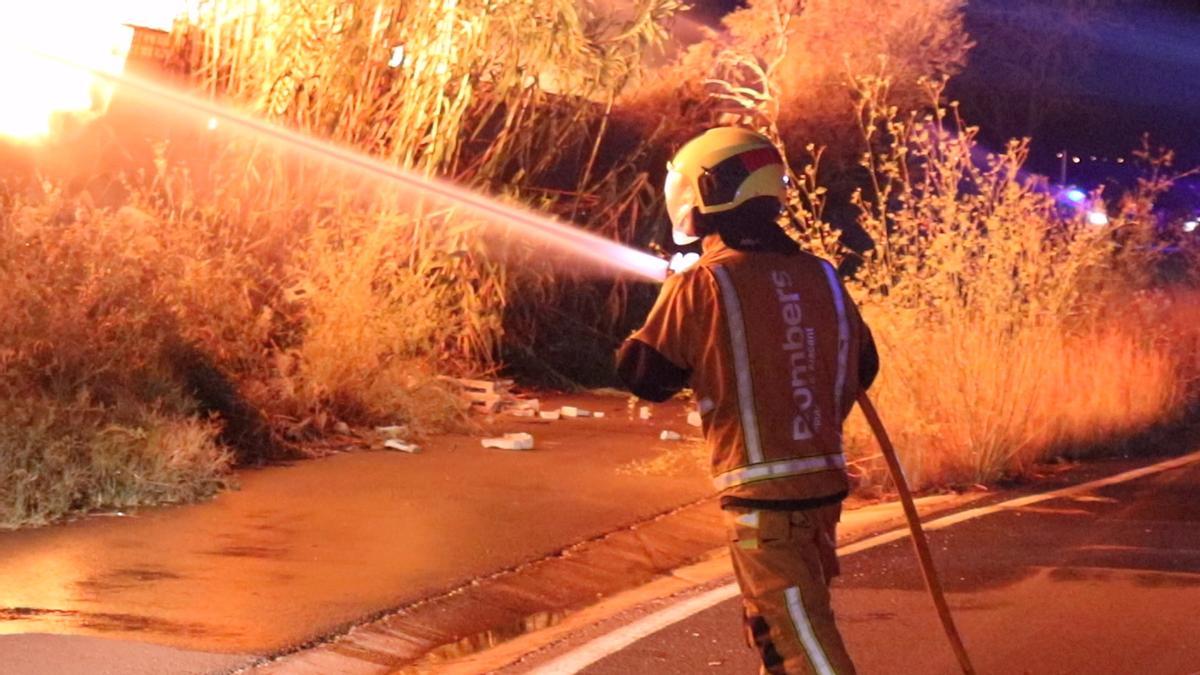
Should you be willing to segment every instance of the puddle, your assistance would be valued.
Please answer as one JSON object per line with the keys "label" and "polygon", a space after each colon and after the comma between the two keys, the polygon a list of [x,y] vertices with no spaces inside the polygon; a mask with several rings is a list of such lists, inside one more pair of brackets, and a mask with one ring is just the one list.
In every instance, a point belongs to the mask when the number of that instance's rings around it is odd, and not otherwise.
{"label": "puddle", "polygon": [[108,573],[78,581],[73,584],[76,590],[86,595],[91,594],[100,594],[143,586],[150,583],[182,579],[182,575],[162,568],[142,567],[116,569]]}
{"label": "puddle", "polygon": [[245,558],[278,559],[284,559],[288,553],[288,549],[281,547],[250,545],[230,545],[204,552],[208,555]]}
{"label": "puddle", "polygon": [[0,622],[46,622],[103,632],[127,632],[136,633],[147,632],[198,637],[229,637],[230,634],[199,623],[177,622],[146,616],[120,613],[88,612],[42,608],[16,607],[0,607]]}

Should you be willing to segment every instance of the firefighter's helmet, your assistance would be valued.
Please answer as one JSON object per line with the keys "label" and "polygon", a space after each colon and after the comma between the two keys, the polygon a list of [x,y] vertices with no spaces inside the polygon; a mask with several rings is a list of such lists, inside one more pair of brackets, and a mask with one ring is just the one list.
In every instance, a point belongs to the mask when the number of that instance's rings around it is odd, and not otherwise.
{"label": "firefighter's helmet", "polygon": [[729,211],[756,197],[770,196],[783,202],[786,192],[786,172],[778,149],[767,137],[747,129],[735,127],[715,127],[694,138],[683,146],[667,165],[668,172],[664,187],[664,195],[675,241],[679,244],[692,243],[705,233],[698,228],[696,213],[707,215]]}

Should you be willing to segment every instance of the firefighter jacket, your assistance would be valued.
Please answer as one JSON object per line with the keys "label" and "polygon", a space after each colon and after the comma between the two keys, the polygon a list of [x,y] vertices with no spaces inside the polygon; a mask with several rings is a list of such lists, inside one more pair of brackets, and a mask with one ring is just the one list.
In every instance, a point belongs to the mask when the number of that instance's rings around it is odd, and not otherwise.
{"label": "firefighter jacket", "polygon": [[731,249],[716,235],[704,239],[704,252],[696,266],[668,278],[643,327],[626,340],[618,354],[618,372],[638,397],[662,402],[687,385],[693,389],[700,411],[705,439],[712,456],[711,474],[724,503],[819,503],[844,498],[848,488],[842,444],[842,425],[861,388],[869,386],[879,367],[871,335],[831,264],[794,247],[758,252]]}

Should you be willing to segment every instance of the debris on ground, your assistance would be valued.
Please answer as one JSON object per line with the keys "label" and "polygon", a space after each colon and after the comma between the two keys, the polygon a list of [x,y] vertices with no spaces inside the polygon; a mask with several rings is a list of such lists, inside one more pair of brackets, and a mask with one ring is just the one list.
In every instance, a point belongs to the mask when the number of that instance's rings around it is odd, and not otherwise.
{"label": "debris on ground", "polygon": [[441,377],[443,381],[455,384],[459,389],[459,395],[469,406],[471,410],[492,414],[498,411],[506,395],[514,384],[513,380],[482,380],[459,378]]}
{"label": "debris on ground", "polygon": [[451,383],[458,388],[460,396],[472,411],[490,414],[506,411],[518,417],[534,417],[540,410],[540,400],[535,398],[523,398],[513,393],[512,389],[516,382],[510,379],[488,380],[441,377],[443,381]]}
{"label": "debris on ground", "polygon": [[697,427],[702,427],[702,419],[701,414],[698,410],[694,410],[689,412],[687,422],[690,426]]}
{"label": "debris on ground", "polygon": [[639,409],[639,418],[643,420],[647,420],[651,419],[652,415],[651,406],[641,406]]}
{"label": "debris on ground", "polygon": [[592,417],[599,419],[604,418],[606,413],[598,411],[592,413]]}
{"label": "debris on ground", "polygon": [[660,434],[660,440],[667,441],[679,441],[683,439],[682,435],[674,431],[668,430],[663,430]]}
{"label": "debris on ground", "polygon": [[542,419],[549,420],[556,420],[560,419],[561,415],[561,410],[554,410],[552,411],[540,411],[538,416]]}
{"label": "debris on ground", "polygon": [[375,427],[375,432],[384,438],[383,447],[385,448],[413,454],[419,452],[419,446],[406,440],[410,435],[410,428],[406,425],[394,425],[390,426],[381,426]]}
{"label": "debris on ground", "polygon": [[573,418],[582,417],[589,417],[593,415],[590,411],[572,406],[562,406],[560,410],[563,417]]}
{"label": "debris on ground", "polygon": [[421,449],[415,444],[410,443],[397,439],[388,439],[383,444],[385,448],[391,449],[412,454],[418,453]]}
{"label": "debris on ground", "polygon": [[540,411],[540,400],[535,398],[533,399],[524,399],[512,398],[503,400],[501,404],[504,409],[514,416],[523,417],[535,417]]}
{"label": "debris on ground", "polygon": [[401,438],[408,437],[410,429],[407,425],[393,425],[391,426],[381,426],[375,427],[375,431],[389,439]]}
{"label": "debris on ground", "polygon": [[686,437],[680,442],[657,444],[659,449],[654,456],[632,461],[619,467],[617,473],[625,475],[652,476],[707,476],[711,459],[710,454],[704,443],[697,439]]}
{"label": "debris on ground", "polygon": [[495,438],[486,438],[481,441],[484,448],[489,448],[511,450],[531,450],[534,446],[534,439],[531,434],[517,432],[519,433],[506,433],[503,437]]}

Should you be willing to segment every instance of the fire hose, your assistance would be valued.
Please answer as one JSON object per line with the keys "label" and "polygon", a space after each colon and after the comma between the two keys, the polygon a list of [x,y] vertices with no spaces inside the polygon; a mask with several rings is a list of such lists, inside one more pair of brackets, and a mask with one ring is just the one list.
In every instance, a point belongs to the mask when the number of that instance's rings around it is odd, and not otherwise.
{"label": "fire hose", "polygon": [[952,618],[929,548],[913,498],[894,447],[873,404],[865,392],[859,392],[858,403],[879,443],[897,489],[912,536],[912,541],[921,569],[925,584],[930,594],[945,632],[964,675],[974,675],[974,669]]}

